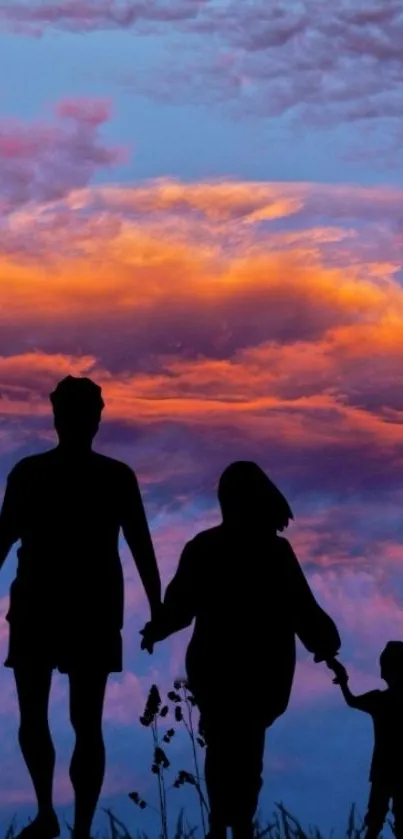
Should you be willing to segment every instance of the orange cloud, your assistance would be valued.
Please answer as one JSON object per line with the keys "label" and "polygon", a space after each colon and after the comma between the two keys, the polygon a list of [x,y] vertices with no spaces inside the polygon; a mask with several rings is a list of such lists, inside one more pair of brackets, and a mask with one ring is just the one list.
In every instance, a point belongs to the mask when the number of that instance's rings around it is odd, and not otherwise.
{"label": "orange cloud", "polygon": [[[8,430],[13,417],[15,445],[21,447],[29,432],[48,437],[51,430],[47,396],[55,381],[69,372],[94,375],[104,387],[107,400],[106,421],[120,429],[115,439],[116,446],[131,429],[164,438],[163,455],[154,442],[155,474],[193,473],[195,456],[188,447],[221,446],[222,458],[238,452],[282,452],[297,459],[287,472],[301,473],[304,457],[315,457],[319,481],[357,482],[364,459],[362,486],[381,471],[383,483],[396,478],[401,460],[403,294],[398,275],[396,220],[399,190],[234,182],[187,184],[165,180],[132,187],[111,186],[71,191],[63,200],[41,203],[9,214],[0,261],[0,417]],[[182,452],[166,442],[169,428],[181,428]],[[185,443],[184,428],[193,439]]]}

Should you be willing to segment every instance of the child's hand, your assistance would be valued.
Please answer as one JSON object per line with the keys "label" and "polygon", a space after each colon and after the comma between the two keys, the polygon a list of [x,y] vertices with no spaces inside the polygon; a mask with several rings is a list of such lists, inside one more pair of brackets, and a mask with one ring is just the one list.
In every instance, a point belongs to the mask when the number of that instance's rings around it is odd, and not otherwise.
{"label": "child's hand", "polygon": [[328,660],[327,665],[329,669],[333,670],[336,678],[332,680],[334,684],[347,685],[348,681],[348,674],[343,664],[335,659],[333,659],[329,661]]}

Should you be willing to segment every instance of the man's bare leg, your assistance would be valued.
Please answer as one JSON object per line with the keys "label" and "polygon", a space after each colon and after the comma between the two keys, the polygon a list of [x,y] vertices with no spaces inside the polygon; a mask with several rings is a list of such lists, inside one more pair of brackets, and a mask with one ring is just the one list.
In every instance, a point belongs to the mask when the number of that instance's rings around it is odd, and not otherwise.
{"label": "man's bare leg", "polygon": [[108,674],[81,670],[69,675],[70,687],[70,719],[76,735],[76,742],[70,766],[70,775],[75,795],[75,814],[73,839],[90,839],[90,832],[96,808],[102,787],[105,769],[105,749],[102,731],[102,715]]}
{"label": "man's bare leg", "polygon": [[38,813],[34,821],[20,833],[17,839],[53,839],[60,835],[60,828],[53,806],[53,780],[55,760],[55,753],[48,722],[48,708],[52,674],[52,670],[45,667],[35,667],[31,665],[14,667],[14,673],[20,712],[19,741],[21,750],[33,784],[38,804]]}

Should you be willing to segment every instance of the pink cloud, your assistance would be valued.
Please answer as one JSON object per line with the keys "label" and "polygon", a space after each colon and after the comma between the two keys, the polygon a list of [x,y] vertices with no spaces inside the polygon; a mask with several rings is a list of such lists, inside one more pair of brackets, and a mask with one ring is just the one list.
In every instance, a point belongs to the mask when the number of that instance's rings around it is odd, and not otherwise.
{"label": "pink cloud", "polygon": [[110,107],[109,102],[83,99],[62,101],[55,109],[55,120],[51,122],[38,122],[31,125],[5,118],[0,121],[0,215],[33,201],[46,202],[63,198],[74,188],[86,186],[100,168],[111,167],[123,159],[122,149],[106,145],[99,135],[99,129],[110,117]]}
{"label": "pink cloud", "polygon": [[13,7],[4,2],[0,3],[0,22],[11,27],[15,31],[39,36],[49,27],[60,28],[75,32],[93,31],[99,29],[115,29],[128,28],[144,21],[159,23],[188,20],[197,17],[200,10],[210,0],[178,0],[174,3],[170,3],[165,0],[151,0],[146,4],[128,0],[63,0],[59,3],[53,2],[31,2],[17,2]]}
{"label": "pink cloud", "polygon": [[[36,801],[34,792],[24,765],[21,759],[12,761],[7,767],[7,771],[0,792],[0,805],[8,807],[12,806],[21,807],[28,805],[35,805]],[[111,763],[106,768],[105,779],[102,792],[103,797],[126,794],[131,787],[132,781],[132,773],[125,767]],[[54,800],[57,807],[71,804],[73,800],[73,792],[69,775],[69,758],[62,761],[58,760],[56,766],[54,786]],[[20,817],[17,822],[21,828],[24,824],[24,820]],[[26,773],[26,784],[21,783],[23,773]]]}
{"label": "pink cloud", "polygon": [[122,676],[110,681],[107,690],[104,716],[105,720],[125,725],[137,725],[138,718],[143,710],[149,687],[148,685],[143,685],[138,677],[132,671],[126,671]]}

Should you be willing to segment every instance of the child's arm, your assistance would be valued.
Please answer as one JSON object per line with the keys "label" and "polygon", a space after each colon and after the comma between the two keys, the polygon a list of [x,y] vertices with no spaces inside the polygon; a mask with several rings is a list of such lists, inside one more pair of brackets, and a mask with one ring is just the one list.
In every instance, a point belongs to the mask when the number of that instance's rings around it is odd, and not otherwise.
{"label": "child's arm", "polygon": [[333,683],[339,685],[343,696],[347,704],[351,707],[355,707],[355,700],[358,698],[353,695],[348,685],[349,677],[346,669],[343,664],[335,659],[333,659],[327,662],[327,666],[334,672],[335,676]]}
{"label": "child's arm", "polygon": [[376,700],[380,691],[373,691],[360,695],[354,695],[351,691],[348,685],[349,677],[346,669],[342,663],[335,658],[326,662],[329,669],[333,670],[336,678],[332,682],[339,685],[343,696],[348,706],[369,713],[373,711]]}

